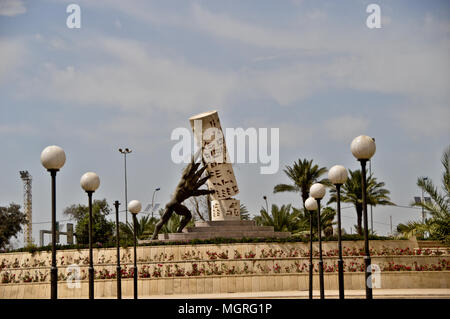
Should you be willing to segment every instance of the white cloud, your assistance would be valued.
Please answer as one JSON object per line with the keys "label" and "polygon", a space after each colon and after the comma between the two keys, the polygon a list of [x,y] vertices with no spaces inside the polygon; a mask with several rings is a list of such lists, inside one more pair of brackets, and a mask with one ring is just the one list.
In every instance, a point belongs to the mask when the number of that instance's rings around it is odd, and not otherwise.
{"label": "white cloud", "polygon": [[26,8],[22,0],[1,0],[0,3],[0,16],[14,16],[22,14],[26,12]]}
{"label": "white cloud", "polygon": [[[96,8],[102,10],[106,7],[107,8],[115,10],[121,14],[146,23],[158,26],[164,25],[181,26],[186,24],[184,18],[180,12],[182,8],[182,2],[178,3],[177,9],[178,9],[176,13],[162,10],[161,8],[158,8],[155,2],[144,0],[133,0],[131,5],[129,1],[117,0],[77,0],[79,5],[84,8]],[[56,2],[61,0],[52,0]],[[115,20],[115,24],[117,25]]]}
{"label": "white cloud", "polygon": [[[447,56],[450,46],[449,40],[438,40],[432,45],[424,40],[437,28],[442,36],[443,29],[436,26],[444,25],[428,14],[424,20],[428,28],[421,28],[420,23],[413,26],[418,30],[396,28],[380,36],[368,36],[366,28],[348,30],[325,27],[320,20],[328,13],[321,11],[304,12],[307,27],[296,27],[281,29],[253,24],[226,14],[212,12],[196,3],[192,5],[191,11],[184,15],[154,10],[145,2],[137,2],[135,6],[124,5],[122,1],[113,1],[108,5],[145,22],[158,25],[162,24],[181,27],[258,47],[263,53],[265,49],[273,50],[264,58],[252,58],[257,61],[277,60],[277,67],[260,69],[254,65],[222,74],[191,66],[181,59],[159,58],[148,53],[142,43],[108,39],[102,42],[100,46],[107,55],[115,55],[123,61],[118,66],[102,65],[91,70],[76,68],[75,77],[91,82],[99,80],[101,75],[110,76],[96,85],[109,86],[119,82],[121,75],[130,79],[119,85],[133,84],[133,88],[126,88],[134,94],[126,94],[116,99],[113,93],[111,102],[104,96],[107,103],[123,105],[130,98],[134,103],[147,105],[162,102],[164,107],[181,103],[184,98],[190,106],[196,103],[199,96],[199,87],[204,86],[202,95],[207,103],[220,104],[233,89],[246,88],[257,94],[265,94],[282,105],[288,105],[330,87],[368,91],[424,98],[435,97],[448,101],[450,76],[445,70],[450,68],[450,61]],[[160,99],[151,91],[153,86],[167,98]],[[323,58],[306,62],[300,61],[311,56]],[[137,78],[131,79],[135,72]],[[143,68],[137,65],[142,62]]]}
{"label": "white cloud", "polygon": [[450,69],[450,62],[446,53],[450,47],[444,43],[437,43],[432,47],[423,44],[414,47],[413,43],[401,44],[385,43],[384,46],[374,46],[372,50],[363,55],[354,55],[336,60],[327,67],[333,84],[339,87],[391,94],[401,94],[407,97],[440,98],[447,100],[450,96],[449,91],[450,75],[446,70]]}
{"label": "white cloud", "polygon": [[[257,47],[260,58],[249,58],[250,64],[233,67],[225,71],[213,71],[209,68],[193,65],[180,56],[157,54],[149,48],[147,43],[119,38],[105,38],[99,41],[87,41],[71,49],[106,57],[96,65],[59,66],[48,63],[38,76],[29,81],[25,80],[24,90],[31,96],[43,96],[59,102],[72,101],[76,104],[110,107],[149,113],[156,108],[174,111],[190,112],[211,105],[226,105],[226,100],[238,92],[247,95],[272,99],[280,105],[292,106],[296,102],[329,88],[348,89],[394,95],[417,101],[422,104],[432,98],[429,108],[446,104],[450,96],[450,74],[444,70],[450,69],[450,61],[447,56],[450,44],[442,34],[446,35],[445,28],[441,26],[431,45],[424,39],[438,26],[446,25],[429,16],[425,20],[427,28],[423,29],[418,25],[416,30],[393,29],[386,33],[368,37],[366,27],[358,31],[322,27],[316,29],[306,28],[288,32],[239,20],[229,15],[213,13],[195,3],[185,19],[170,13],[168,21],[154,19],[160,12],[143,9],[144,1],[137,6],[125,12],[153,24],[163,23],[187,27],[192,31],[197,31]],[[55,50],[63,50],[64,40],[53,39],[50,43]],[[320,20],[325,13],[306,13],[310,20]],[[0,77],[12,63],[0,61]],[[16,54],[10,48],[9,60],[16,58]],[[122,9],[122,1],[111,4]],[[438,130],[439,125],[429,128]]]}
{"label": "white cloud", "polygon": [[324,11],[320,10],[312,10],[314,11],[307,12],[306,15],[309,19],[310,20],[321,20],[321,21],[325,20],[328,16]]}
{"label": "white cloud", "polygon": [[293,5],[300,6],[304,3],[304,0],[292,0],[290,1]]}
{"label": "white cloud", "polygon": [[218,74],[189,64],[180,59],[156,56],[151,55],[142,42],[116,38],[107,38],[89,45],[81,43],[82,49],[87,49],[104,55],[106,60],[114,60],[114,62],[107,62],[94,66],[90,65],[78,67],[68,65],[62,68],[48,62],[39,75],[27,84],[31,95],[42,95],[49,99],[62,102],[69,101],[84,105],[93,105],[140,111],[149,114],[153,108],[182,111],[186,111],[206,105],[223,105],[226,97],[233,84],[233,74]]}
{"label": "white cloud", "polygon": [[315,129],[314,127],[306,125],[293,124],[289,123],[281,123],[277,124],[270,124],[270,127],[278,127],[280,131],[280,148],[284,148],[293,149],[301,147],[311,142],[314,135]]}
{"label": "white cloud", "polygon": [[423,104],[407,105],[399,106],[393,111],[392,117],[399,122],[400,126],[407,131],[409,135],[416,138],[421,136],[432,137],[436,137],[440,135],[450,137],[450,127],[449,123],[450,115],[450,107],[448,105],[437,105],[425,103]]}
{"label": "white cloud", "polygon": [[427,12],[424,17],[424,26],[428,31],[433,32],[443,33],[447,35],[448,36],[450,32],[450,21],[446,20],[444,20],[436,19],[431,13]]}
{"label": "white cloud", "polygon": [[346,115],[326,120],[323,126],[327,131],[329,136],[327,138],[339,141],[348,141],[356,136],[367,133],[367,130],[369,126],[369,122],[366,118],[351,116],[353,115]]}
{"label": "white cloud", "polygon": [[[450,69],[450,61],[446,54],[450,49],[443,42],[432,47],[420,46],[415,47],[411,44],[401,44],[385,43],[385,46],[376,46],[363,54],[349,52],[346,56],[326,59],[305,63],[298,59],[285,63],[279,61],[278,66],[273,68],[262,67],[258,70],[258,64],[241,72],[241,80],[244,85],[270,97],[282,105],[289,105],[296,101],[301,100],[327,88],[350,89],[362,91],[402,96],[406,98],[427,100],[431,98],[443,101],[448,101],[450,97],[450,73],[444,70]],[[277,56],[270,56],[265,59],[274,60]]]}
{"label": "white cloud", "polygon": [[14,72],[17,67],[23,62],[26,50],[25,47],[21,41],[12,39],[0,38],[0,83],[8,78],[11,79]]}
{"label": "white cloud", "polygon": [[10,124],[0,124],[0,136],[3,135],[27,135],[34,134],[35,132],[34,128],[33,128],[28,125],[24,124],[18,124],[14,125]]}
{"label": "white cloud", "polygon": [[[192,7],[194,26],[200,31],[218,38],[223,38],[238,41],[242,43],[252,45],[263,48],[316,50],[324,47],[316,33],[307,34],[298,30],[286,30],[264,27],[235,19],[225,14],[218,14],[211,12],[195,3]],[[318,20],[322,13],[316,12],[307,17],[311,20]]]}
{"label": "white cloud", "polygon": [[281,105],[287,105],[311,95],[326,84],[323,80],[323,76],[326,71],[323,66],[315,64],[307,64],[300,63],[292,65],[269,70],[249,70],[241,75],[241,83],[240,87],[245,87],[255,91],[259,95],[265,95],[273,99]]}
{"label": "white cloud", "polygon": [[[303,16],[308,22],[305,27],[294,27],[284,30],[262,26],[238,20],[231,16],[212,12],[197,4],[193,6],[195,25],[202,32],[220,38],[232,40],[259,48],[272,50],[267,56],[252,58],[255,62],[277,60],[277,68],[258,70],[251,67],[244,70],[244,83],[252,83],[249,87],[258,88],[283,105],[302,99],[320,90],[330,87],[376,92],[387,94],[398,94],[409,97],[426,99],[432,97],[447,101],[450,97],[450,73],[444,70],[450,69],[450,61],[447,53],[450,49],[448,38],[449,23],[436,21],[428,15],[424,22],[427,27],[417,23],[411,26],[407,23],[390,27],[389,33],[368,34],[368,28],[337,29],[335,25],[327,26],[314,22],[327,14],[320,11],[307,13]],[[433,35],[433,44],[426,40]],[[305,59],[309,62],[300,62]]]}

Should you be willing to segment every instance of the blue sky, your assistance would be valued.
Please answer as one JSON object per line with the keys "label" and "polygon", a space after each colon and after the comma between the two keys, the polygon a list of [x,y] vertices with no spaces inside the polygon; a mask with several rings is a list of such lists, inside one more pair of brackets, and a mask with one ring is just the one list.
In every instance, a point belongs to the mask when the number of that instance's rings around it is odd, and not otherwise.
{"label": "blue sky", "polygon": [[[280,170],[274,175],[259,175],[260,164],[236,164],[234,168],[240,190],[239,199],[255,214],[264,204],[262,196],[267,194],[269,203],[300,205],[299,194],[273,194],[273,185],[289,182],[281,169],[299,158],[312,158],[321,166],[343,165],[350,169],[359,168],[349,149],[353,137],[364,134],[376,137],[377,150],[372,163],[373,172],[391,192],[391,198],[397,205],[408,205],[414,196],[421,195],[415,184],[418,176],[428,176],[439,184],[441,172],[440,158],[450,139],[449,75],[450,13],[448,1],[440,1],[128,1],[112,0],[42,1],[0,0],[0,139],[3,152],[1,157],[0,204],[22,203],[22,185],[18,170],[29,170],[33,179],[33,234],[37,242],[39,229],[49,228],[50,215],[50,178],[38,158],[44,146],[56,144],[66,149],[67,163],[58,175],[58,217],[64,221],[63,208],[75,203],[85,203],[87,199],[79,185],[80,176],[87,171],[97,171],[102,183],[94,197],[123,201],[123,157],[116,151],[120,147],[130,147],[134,152],[128,157],[129,197],[149,204],[154,187],[161,187],[156,201],[165,204],[178,181],[182,165],[171,162],[170,153],[176,142],[169,139],[172,129],[189,126],[188,117],[216,108],[224,127],[280,128]],[[394,224],[420,218],[420,210],[390,207],[375,207],[374,211],[374,227],[378,234],[388,234],[391,214]],[[366,7],[371,3],[380,4],[382,29],[368,29]],[[68,29],[66,8],[71,2],[81,6],[81,29]],[[354,209],[344,209],[343,225],[348,232],[356,222]]]}

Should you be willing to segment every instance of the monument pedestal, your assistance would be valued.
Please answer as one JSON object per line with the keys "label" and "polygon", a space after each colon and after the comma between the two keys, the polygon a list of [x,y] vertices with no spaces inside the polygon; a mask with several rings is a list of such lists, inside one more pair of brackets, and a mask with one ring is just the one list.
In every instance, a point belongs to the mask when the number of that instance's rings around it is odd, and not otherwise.
{"label": "monument pedestal", "polygon": [[[195,227],[188,227],[184,229],[182,233],[178,233],[158,234],[158,241],[189,241],[195,239],[199,239],[203,240],[217,238],[234,238],[239,239],[244,237],[247,238],[286,238],[290,236],[290,232],[275,232],[273,226],[257,226],[255,221],[247,220],[226,220],[222,221],[199,221],[195,223]],[[151,241],[140,241],[143,243]]]}

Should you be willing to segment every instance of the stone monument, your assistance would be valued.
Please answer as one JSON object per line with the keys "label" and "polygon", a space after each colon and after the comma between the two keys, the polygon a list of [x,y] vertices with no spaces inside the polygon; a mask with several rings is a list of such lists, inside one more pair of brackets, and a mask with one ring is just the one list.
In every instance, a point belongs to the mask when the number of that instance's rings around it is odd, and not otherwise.
{"label": "stone monument", "polygon": [[232,164],[230,162],[226,147],[224,136],[220,123],[218,115],[216,111],[203,113],[189,118],[197,144],[201,151],[203,162],[210,177],[207,182],[208,189],[216,191],[210,196],[212,197],[211,206],[212,210],[211,215],[212,221],[225,220],[240,220],[240,201],[231,197],[238,194],[239,190],[233,170]]}
{"label": "stone monument", "polygon": [[[193,161],[186,168],[174,195],[174,199],[166,205],[166,212],[160,222],[153,236],[154,240],[158,235],[158,240],[169,241],[188,241],[194,239],[231,238],[283,238],[291,236],[289,232],[275,232],[273,226],[257,226],[254,220],[240,220],[240,200],[232,198],[240,192],[227,150],[224,136],[217,111],[210,111],[193,116],[189,119],[200,153],[203,166],[200,171],[206,170],[207,176],[195,185],[201,185],[205,180],[208,190],[199,190],[198,187],[186,186],[184,175],[188,171],[192,169]],[[157,234],[162,225],[173,212],[182,211],[184,216],[191,216],[189,210],[178,201],[181,199],[209,193],[212,198],[211,203],[211,221],[199,221],[195,223],[195,227],[188,227],[183,229],[185,223],[179,228],[177,233]],[[196,162],[194,172],[200,167]],[[191,192],[184,192],[188,187]],[[139,241],[144,243],[149,241]]]}

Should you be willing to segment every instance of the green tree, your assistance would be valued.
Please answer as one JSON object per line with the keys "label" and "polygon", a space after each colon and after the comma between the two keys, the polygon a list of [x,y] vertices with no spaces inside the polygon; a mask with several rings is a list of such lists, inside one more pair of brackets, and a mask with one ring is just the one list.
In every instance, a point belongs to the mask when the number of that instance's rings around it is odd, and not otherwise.
{"label": "green tree", "polygon": [[26,215],[20,211],[20,205],[12,203],[7,207],[0,207],[0,249],[5,248],[9,244],[11,237],[17,237],[17,233],[20,232],[22,225],[28,224],[27,223]]}
{"label": "green tree", "polygon": [[[333,233],[333,225],[335,225],[334,219],[336,215],[336,210],[330,207],[326,207],[321,209],[320,219],[322,232],[327,236],[331,236]],[[310,212],[307,210],[306,214],[304,209],[293,208],[296,212],[298,216],[299,222],[299,229],[298,234],[305,235],[309,236],[310,228],[310,215],[309,217]],[[317,236],[317,211],[312,211],[312,216],[313,236]]]}
{"label": "green tree", "polygon": [[[161,228],[160,233],[176,233],[180,224],[182,218],[183,217],[179,215],[174,213],[166,224]],[[185,229],[188,227],[192,227],[196,224],[193,217],[186,226]]]}
{"label": "green tree", "polygon": [[250,219],[250,215],[248,210],[246,206],[244,204],[240,204],[240,212],[241,220],[248,220]]}
{"label": "green tree", "polygon": [[397,232],[409,237],[418,234],[422,235],[426,232],[429,232],[431,238],[448,242],[450,242],[450,237],[449,233],[450,225],[450,145],[444,152],[441,161],[444,168],[441,183],[442,181],[441,192],[431,179],[423,177],[419,177],[416,184],[431,198],[431,202],[417,203],[413,203],[413,205],[424,208],[431,216],[424,223],[416,221],[411,221],[405,224],[399,224],[397,227]]}
{"label": "green tree", "polygon": [[292,210],[290,204],[279,207],[272,203],[270,215],[264,207],[260,211],[260,215],[254,217],[254,219],[259,226],[273,226],[275,231],[287,231],[294,232],[298,231],[299,222],[298,217],[298,212]]}
{"label": "green tree", "polygon": [[429,219],[424,222],[418,221],[409,221],[406,223],[401,223],[397,225],[396,230],[397,234],[401,235],[408,238],[415,236],[423,236],[425,232],[430,232],[431,228],[431,224]]}
{"label": "green tree", "polygon": [[[355,207],[357,218],[357,230],[359,235],[363,235],[362,224],[363,205],[362,200],[362,184],[361,171],[357,170],[353,171],[349,170],[349,177],[346,182],[341,188],[341,201],[343,202],[352,203]],[[367,205],[377,206],[378,205],[395,205],[389,198],[390,191],[384,188],[385,184],[384,182],[378,182],[376,178],[372,174],[367,177]],[[331,197],[327,204],[337,201],[336,192],[335,188],[331,188],[330,193]]]}
{"label": "green tree", "polygon": [[298,162],[294,162],[293,166],[286,166],[283,171],[289,178],[292,182],[292,184],[279,184],[274,187],[274,193],[283,192],[297,192],[301,194],[303,207],[306,200],[309,196],[309,190],[313,183],[319,182],[329,186],[329,181],[326,179],[320,179],[327,171],[326,167],[320,167],[315,164],[313,166],[313,160],[306,160],[308,159],[300,160],[299,158]]}
{"label": "green tree", "polygon": [[[113,241],[114,235],[115,223],[111,221],[108,221],[106,217],[111,211],[106,199],[101,200],[94,200],[92,207],[92,215],[93,225],[92,224],[93,235],[92,233],[93,243],[100,243],[105,244]],[[75,235],[78,243],[83,244],[89,244],[89,210],[87,206],[81,205],[72,205],[63,212],[67,215],[70,215],[78,221],[75,229]]]}
{"label": "green tree", "polygon": [[[158,220],[154,216],[153,218],[149,215],[145,215],[140,217],[140,219],[137,215],[137,239],[146,239],[152,235],[156,224]],[[133,244],[134,238],[134,227],[133,222],[123,223],[121,222],[119,225],[120,235],[121,239]]]}
{"label": "green tree", "polygon": [[[88,206],[80,204],[76,205],[75,204],[65,208],[63,214],[78,222],[79,221],[85,217],[88,212]],[[102,200],[94,200],[93,203],[93,211],[95,207],[95,209],[100,211],[103,215],[108,215],[111,213],[111,209],[105,198]]]}

